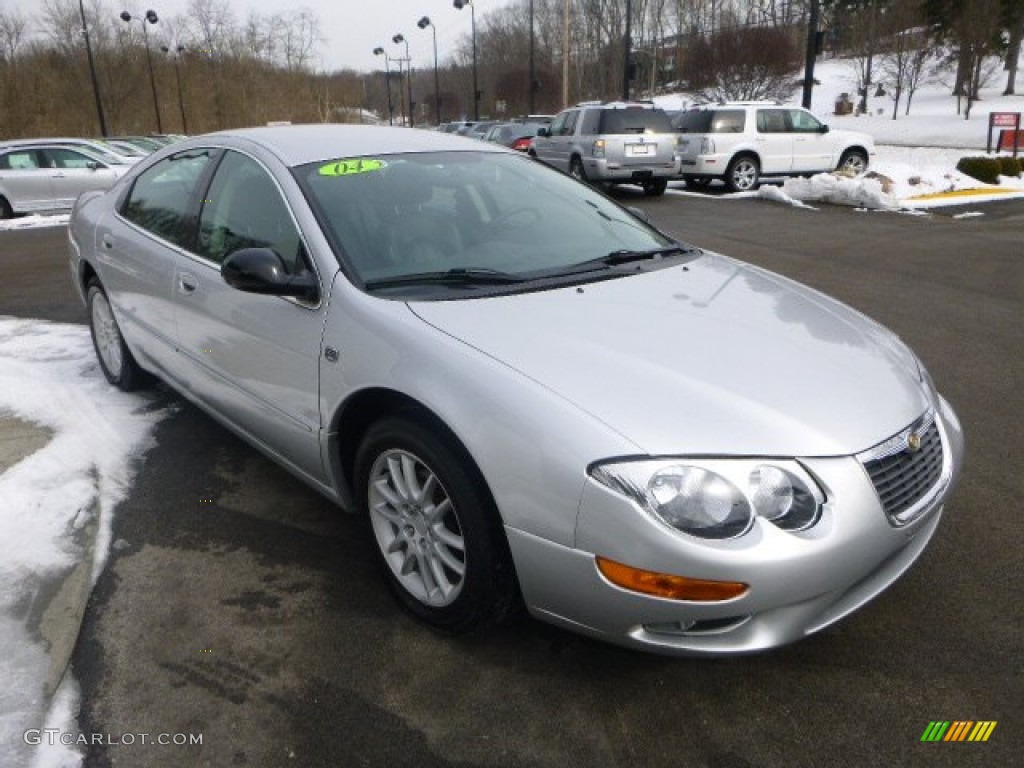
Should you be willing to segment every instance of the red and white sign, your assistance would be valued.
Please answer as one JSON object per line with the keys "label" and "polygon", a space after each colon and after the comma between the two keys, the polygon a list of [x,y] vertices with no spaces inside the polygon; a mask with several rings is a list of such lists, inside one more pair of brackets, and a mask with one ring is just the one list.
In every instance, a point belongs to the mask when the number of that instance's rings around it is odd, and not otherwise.
{"label": "red and white sign", "polygon": [[1004,112],[994,112],[989,114],[992,127],[1007,128],[1013,128],[1019,126],[1020,117],[1020,113]]}

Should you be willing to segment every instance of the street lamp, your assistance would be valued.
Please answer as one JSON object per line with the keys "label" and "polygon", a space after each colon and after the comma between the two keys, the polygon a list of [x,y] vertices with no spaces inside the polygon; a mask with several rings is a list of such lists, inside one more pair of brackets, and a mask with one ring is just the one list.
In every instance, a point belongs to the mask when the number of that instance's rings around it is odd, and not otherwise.
{"label": "street lamp", "polygon": [[[152,92],[157,125],[157,134],[163,134],[162,124],[158,100],[152,58],[148,40],[147,23],[154,25],[159,21],[158,17],[155,11],[151,10],[147,10],[144,17],[136,19],[142,24]],[[124,22],[129,23],[135,18],[127,11],[123,11],[119,16]]]}
{"label": "street lamp", "polygon": [[[411,59],[408,42],[401,33],[394,35],[392,39],[393,43],[398,44],[404,43],[406,54],[404,61],[406,65],[406,72],[408,92],[408,101],[409,127],[413,127],[414,121],[413,113],[414,109],[412,94],[412,82]],[[403,59],[398,60],[403,62]]]}
{"label": "street lamp", "polygon": [[477,60],[477,51],[475,25],[475,5],[469,0],[453,0],[453,5],[456,9],[460,10],[468,5],[471,10],[472,60],[473,72],[473,96],[474,120],[479,122],[479,103],[480,93],[478,87]]}
{"label": "street lamp", "polygon": [[79,0],[80,12],[83,34],[87,52],[87,56],[97,112],[102,136],[107,137],[107,128],[101,100],[99,83],[97,77],[85,15],[83,0]]}
{"label": "street lamp", "polygon": [[529,5],[529,80],[528,103],[528,113],[533,115],[536,111],[535,106],[535,87],[536,83],[535,68],[535,44],[534,21],[534,0],[530,0]]}
{"label": "street lamp", "polygon": [[376,47],[373,51],[374,55],[383,55],[385,62],[387,100],[389,119],[389,125],[393,125],[393,106],[390,85],[390,78],[389,59],[385,51],[382,47]]}
{"label": "street lamp", "polygon": [[432,23],[429,17],[424,16],[417,22],[417,26],[421,29],[426,29],[427,26],[431,27],[433,38],[434,64],[435,98],[435,118],[439,126],[441,124],[440,103],[438,69],[437,41],[436,40],[436,28]]}
{"label": "street lamp", "polygon": [[[177,45],[174,51],[174,65],[180,113],[182,125],[182,132],[187,135],[188,133],[187,123],[179,65],[179,60],[186,49],[184,45]],[[168,55],[172,50],[166,45],[161,45],[161,51]]]}

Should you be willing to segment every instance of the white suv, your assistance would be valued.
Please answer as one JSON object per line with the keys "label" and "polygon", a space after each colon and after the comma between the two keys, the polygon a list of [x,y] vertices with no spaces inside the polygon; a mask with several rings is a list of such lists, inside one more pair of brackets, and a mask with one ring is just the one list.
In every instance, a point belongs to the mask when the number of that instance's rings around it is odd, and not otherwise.
{"label": "white suv", "polygon": [[696,107],[674,116],[673,125],[679,133],[680,173],[689,186],[703,186],[718,177],[733,191],[755,190],[762,176],[808,175],[841,168],[858,174],[864,172],[875,153],[873,138],[864,133],[842,130],[832,130],[807,110],[800,107],[761,102],[735,102]]}

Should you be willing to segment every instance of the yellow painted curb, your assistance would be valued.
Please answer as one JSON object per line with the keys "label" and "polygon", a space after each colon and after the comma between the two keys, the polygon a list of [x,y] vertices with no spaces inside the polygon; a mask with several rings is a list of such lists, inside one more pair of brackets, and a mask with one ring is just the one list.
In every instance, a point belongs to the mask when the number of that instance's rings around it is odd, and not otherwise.
{"label": "yellow painted curb", "polygon": [[1024,190],[1020,189],[994,188],[974,188],[927,194],[902,199],[909,201],[920,201],[974,196],[996,194],[994,195],[1005,194],[1020,193]]}

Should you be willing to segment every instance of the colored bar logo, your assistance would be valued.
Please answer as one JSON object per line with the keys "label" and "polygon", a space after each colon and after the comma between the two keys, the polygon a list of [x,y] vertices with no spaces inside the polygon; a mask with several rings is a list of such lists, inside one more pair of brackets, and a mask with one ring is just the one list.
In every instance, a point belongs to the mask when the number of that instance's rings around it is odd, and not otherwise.
{"label": "colored bar logo", "polygon": [[998,721],[930,721],[919,741],[926,742],[962,742],[966,741],[975,742],[983,742],[988,741]]}

